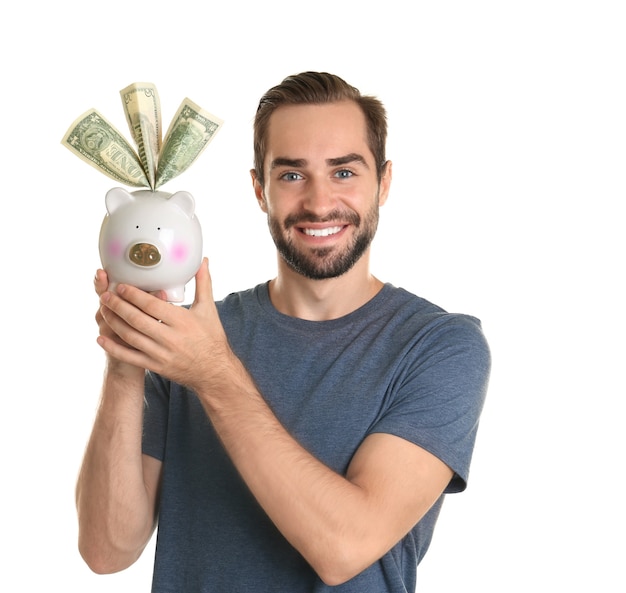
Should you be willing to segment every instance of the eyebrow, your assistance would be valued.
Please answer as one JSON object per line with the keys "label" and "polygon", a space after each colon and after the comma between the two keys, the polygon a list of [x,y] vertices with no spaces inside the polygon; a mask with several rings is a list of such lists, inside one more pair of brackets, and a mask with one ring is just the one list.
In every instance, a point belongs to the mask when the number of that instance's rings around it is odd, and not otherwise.
{"label": "eyebrow", "polygon": [[[357,162],[363,165],[367,168],[369,168],[365,159],[363,156],[357,153],[350,153],[344,156],[326,159],[326,164],[329,166],[340,166],[350,163]],[[284,157],[278,157],[270,163],[270,171],[278,167],[286,167],[301,168],[307,165],[306,159],[292,159]]]}

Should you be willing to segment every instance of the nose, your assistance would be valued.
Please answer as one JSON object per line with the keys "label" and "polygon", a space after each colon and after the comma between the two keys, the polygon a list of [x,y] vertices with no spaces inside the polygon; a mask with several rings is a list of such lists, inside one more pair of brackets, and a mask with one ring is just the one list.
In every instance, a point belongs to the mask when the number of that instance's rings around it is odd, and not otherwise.
{"label": "nose", "polygon": [[149,243],[136,243],[129,250],[129,257],[130,261],[139,266],[146,267],[156,266],[161,260],[161,255],[157,247]]}
{"label": "nose", "polygon": [[310,178],[308,182],[303,202],[303,205],[305,209],[322,217],[327,213],[333,210],[336,206],[337,200],[331,183],[326,180]]}

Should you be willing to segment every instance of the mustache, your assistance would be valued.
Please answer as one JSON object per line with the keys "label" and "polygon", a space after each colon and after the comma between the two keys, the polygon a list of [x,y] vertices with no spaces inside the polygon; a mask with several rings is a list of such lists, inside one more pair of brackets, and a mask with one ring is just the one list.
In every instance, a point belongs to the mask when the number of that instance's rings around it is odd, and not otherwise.
{"label": "mustache", "polygon": [[284,227],[286,230],[296,225],[299,225],[303,223],[325,223],[337,221],[354,225],[355,227],[359,227],[361,223],[361,218],[355,211],[342,211],[337,209],[328,213],[322,217],[316,216],[315,214],[306,212],[292,214],[286,217],[283,223]]}

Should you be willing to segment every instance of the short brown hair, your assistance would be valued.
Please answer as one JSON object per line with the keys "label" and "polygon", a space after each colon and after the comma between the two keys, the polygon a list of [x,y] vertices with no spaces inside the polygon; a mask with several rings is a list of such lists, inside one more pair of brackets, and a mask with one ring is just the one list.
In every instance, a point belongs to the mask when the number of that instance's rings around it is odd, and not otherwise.
{"label": "short brown hair", "polygon": [[338,76],[323,72],[313,72],[309,71],[287,77],[278,85],[267,91],[260,100],[254,122],[254,165],[256,177],[260,184],[264,185],[264,173],[263,168],[267,147],[267,138],[270,117],[275,110],[283,105],[308,104],[321,104],[347,100],[355,101],[362,110],[366,120],[369,147],[375,158],[378,180],[382,177],[386,161],[385,153],[387,133],[386,111],[381,101],[377,97],[362,95],[358,89],[350,85]]}

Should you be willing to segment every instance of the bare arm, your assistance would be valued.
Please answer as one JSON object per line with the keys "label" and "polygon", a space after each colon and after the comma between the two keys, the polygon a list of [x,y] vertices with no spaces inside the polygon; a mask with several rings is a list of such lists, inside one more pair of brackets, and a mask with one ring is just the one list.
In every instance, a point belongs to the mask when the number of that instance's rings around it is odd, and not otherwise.
{"label": "bare arm", "polygon": [[254,495],[283,534],[328,584],[338,584],[351,578],[382,556],[418,522],[438,498],[452,476],[452,471],[442,462],[426,451],[400,438],[383,434],[370,435],[357,451],[345,477],[335,473],[301,447],[282,426],[265,402],[245,368],[229,347],[213,301],[208,270],[204,265],[196,277],[196,299],[189,310],[167,305],[131,287],[118,287],[122,297],[108,293],[104,299],[106,307],[115,312],[118,320],[111,319],[111,327],[123,342],[103,338],[101,345],[112,355],[131,364],[149,368],[191,388],[196,392],[233,461]]}
{"label": "bare arm", "polygon": [[[142,455],[141,444],[144,386],[144,369],[109,357],[105,372],[100,402],[93,428],[85,453],[76,488],[76,500],[79,524],[79,551],[94,572],[107,573],[122,570],[134,562],[147,544],[155,526],[156,502],[161,465],[156,459]],[[100,270],[95,281],[97,294],[102,294],[107,286],[106,275]],[[99,310],[96,317],[102,334],[115,339]]]}
{"label": "bare arm", "polygon": [[206,410],[236,466],[254,495],[281,532],[302,554],[328,585],[341,584],[359,573],[386,553],[419,521],[437,499],[452,477],[452,471],[441,461],[426,451],[403,439],[387,434],[371,434],[358,449],[345,477],[329,469],[300,446],[281,425],[255,389],[244,371],[239,370],[241,384],[234,383],[228,392],[204,392],[201,397]]}

